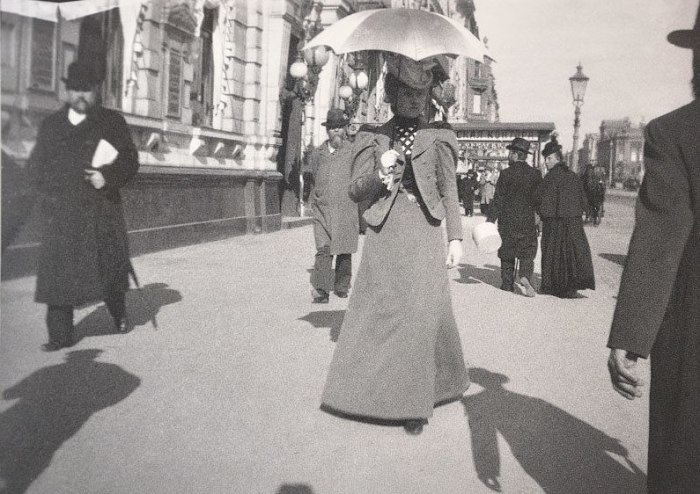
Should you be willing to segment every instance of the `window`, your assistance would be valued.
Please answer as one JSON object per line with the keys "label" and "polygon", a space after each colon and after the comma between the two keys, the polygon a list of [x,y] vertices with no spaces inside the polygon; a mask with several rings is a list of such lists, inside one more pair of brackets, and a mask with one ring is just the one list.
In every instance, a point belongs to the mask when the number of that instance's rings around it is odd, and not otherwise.
{"label": "window", "polygon": [[123,47],[124,43],[121,23],[118,9],[114,9],[104,14],[103,25],[103,39],[106,44],[106,57],[105,78],[102,89],[102,100],[104,105],[111,108],[120,109],[122,97],[123,55]]}
{"label": "window", "polygon": [[216,9],[205,9],[199,39],[195,39],[193,43],[196,47],[197,56],[194,61],[194,79],[191,86],[190,99],[193,111],[192,124],[198,126],[203,125],[208,126],[212,125],[213,107],[214,72],[213,67],[213,34],[216,23],[215,18]]}
{"label": "window", "polygon": [[472,113],[477,114],[481,114],[481,109],[482,95],[477,93],[476,93],[474,94],[473,95],[473,102]]}
{"label": "window", "polygon": [[31,48],[30,81],[31,87],[40,89],[53,90],[55,86],[55,23],[38,19],[33,19],[33,26]]}
{"label": "window", "polygon": [[168,53],[168,65],[167,90],[167,95],[166,112],[168,116],[172,116],[179,117],[181,110],[182,66],[183,61],[181,51],[171,47]]}
{"label": "window", "polygon": [[482,76],[482,66],[481,62],[477,61],[475,62],[474,71],[474,77],[477,78],[481,78]]}
{"label": "window", "polygon": [[3,21],[1,25],[1,37],[0,41],[2,73],[2,89],[11,90],[16,90],[18,83],[17,45],[18,42],[17,35],[18,28],[15,24]]}

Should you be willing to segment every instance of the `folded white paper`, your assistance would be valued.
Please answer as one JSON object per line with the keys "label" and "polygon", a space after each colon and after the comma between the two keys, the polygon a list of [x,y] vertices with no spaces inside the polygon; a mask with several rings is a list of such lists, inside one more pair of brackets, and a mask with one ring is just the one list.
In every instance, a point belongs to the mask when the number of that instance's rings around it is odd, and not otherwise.
{"label": "folded white paper", "polygon": [[109,142],[104,139],[100,139],[95,152],[92,158],[91,166],[94,168],[99,168],[105,165],[111,164],[117,157],[119,153]]}

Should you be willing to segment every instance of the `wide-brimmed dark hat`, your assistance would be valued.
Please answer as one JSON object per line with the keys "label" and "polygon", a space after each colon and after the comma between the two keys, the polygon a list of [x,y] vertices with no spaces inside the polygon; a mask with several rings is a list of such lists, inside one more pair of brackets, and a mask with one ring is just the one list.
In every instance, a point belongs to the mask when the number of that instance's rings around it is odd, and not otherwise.
{"label": "wide-brimmed dark hat", "polygon": [[556,152],[560,152],[562,150],[562,146],[558,142],[556,137],[552,137],[550,141],[546,144],[542,152],[543,157],[547,158],[546,157]]}
{"label": "wide-brimmed dark hat", "polygon": [[66,88],[70,90],[89,90],[101,82],[95,71],[94,66],[85,62],[80,61],[69,64],[68,73],[67,77],[63,77],[62,81],[66,84]]}
{"label": "wide-brimmed dark hat", "polygon": [[321,124],[329,128],[335,128],[344,127],[349,125],[350,121],[348,117],[345,112],[341,109],[333,108],[328,111],[326,121]]}
{"label": "wide-brimmed dark hat", "polygon": [[683,48],[687,48],[700,49],[700,7],[699,7],[695,23],[693,29],[679,30],[674,31],[668,34],[667,38],[670,43]]}
{"label": "wide-brimmed dark hat", "polygon": [[530,146],[530,142],[523,138],[515,137],[510,144],[506,146],[506,149],[523,152],[531,155]]}

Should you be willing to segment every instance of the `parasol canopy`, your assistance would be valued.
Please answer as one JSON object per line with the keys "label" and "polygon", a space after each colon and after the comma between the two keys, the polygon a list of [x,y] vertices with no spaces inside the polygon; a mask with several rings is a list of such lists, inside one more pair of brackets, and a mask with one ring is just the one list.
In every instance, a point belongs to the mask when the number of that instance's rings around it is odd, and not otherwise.
{"label": "parasol canopy", "polygon": [[404,8],[388,8],[362,11],[348,16],[327,27],[304,46],[303,50],[324,46],[329,47],[337,54],[369,50],[387,51],[403,55],[417,61],[438,55],[464,56],[480,61],[487,57],[493,60],[487,48],[474,34],[454,20],[442,15],[421,10]]}

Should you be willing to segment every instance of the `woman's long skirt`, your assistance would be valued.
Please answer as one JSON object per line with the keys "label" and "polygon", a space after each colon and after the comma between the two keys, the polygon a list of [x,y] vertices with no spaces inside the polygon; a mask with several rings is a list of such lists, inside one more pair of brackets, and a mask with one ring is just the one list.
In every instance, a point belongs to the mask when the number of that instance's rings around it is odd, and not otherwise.
{"label": "woman's long skirt", "polygon": [[469,385],[461,344],[452,309],[442,233],[439,222],[430,219],[418,203],[410,201],[405,194],[399,193],[382,227],[368,227],[361,262],[328,375],[322,399],[323,405],[346,414],[387,420],[426,419],[431,416],[434,405],[461,397]]}
{"label": "woman's long skirt", "polygon": [[590,289],[595,289],[594,273],[590,248],[583,227],[582,219],[578,217],[568,217],[564,218],[543,218],[542,247],[542,257],[541,261],[542,273],[541,293],[564,297],[575,290]]}

